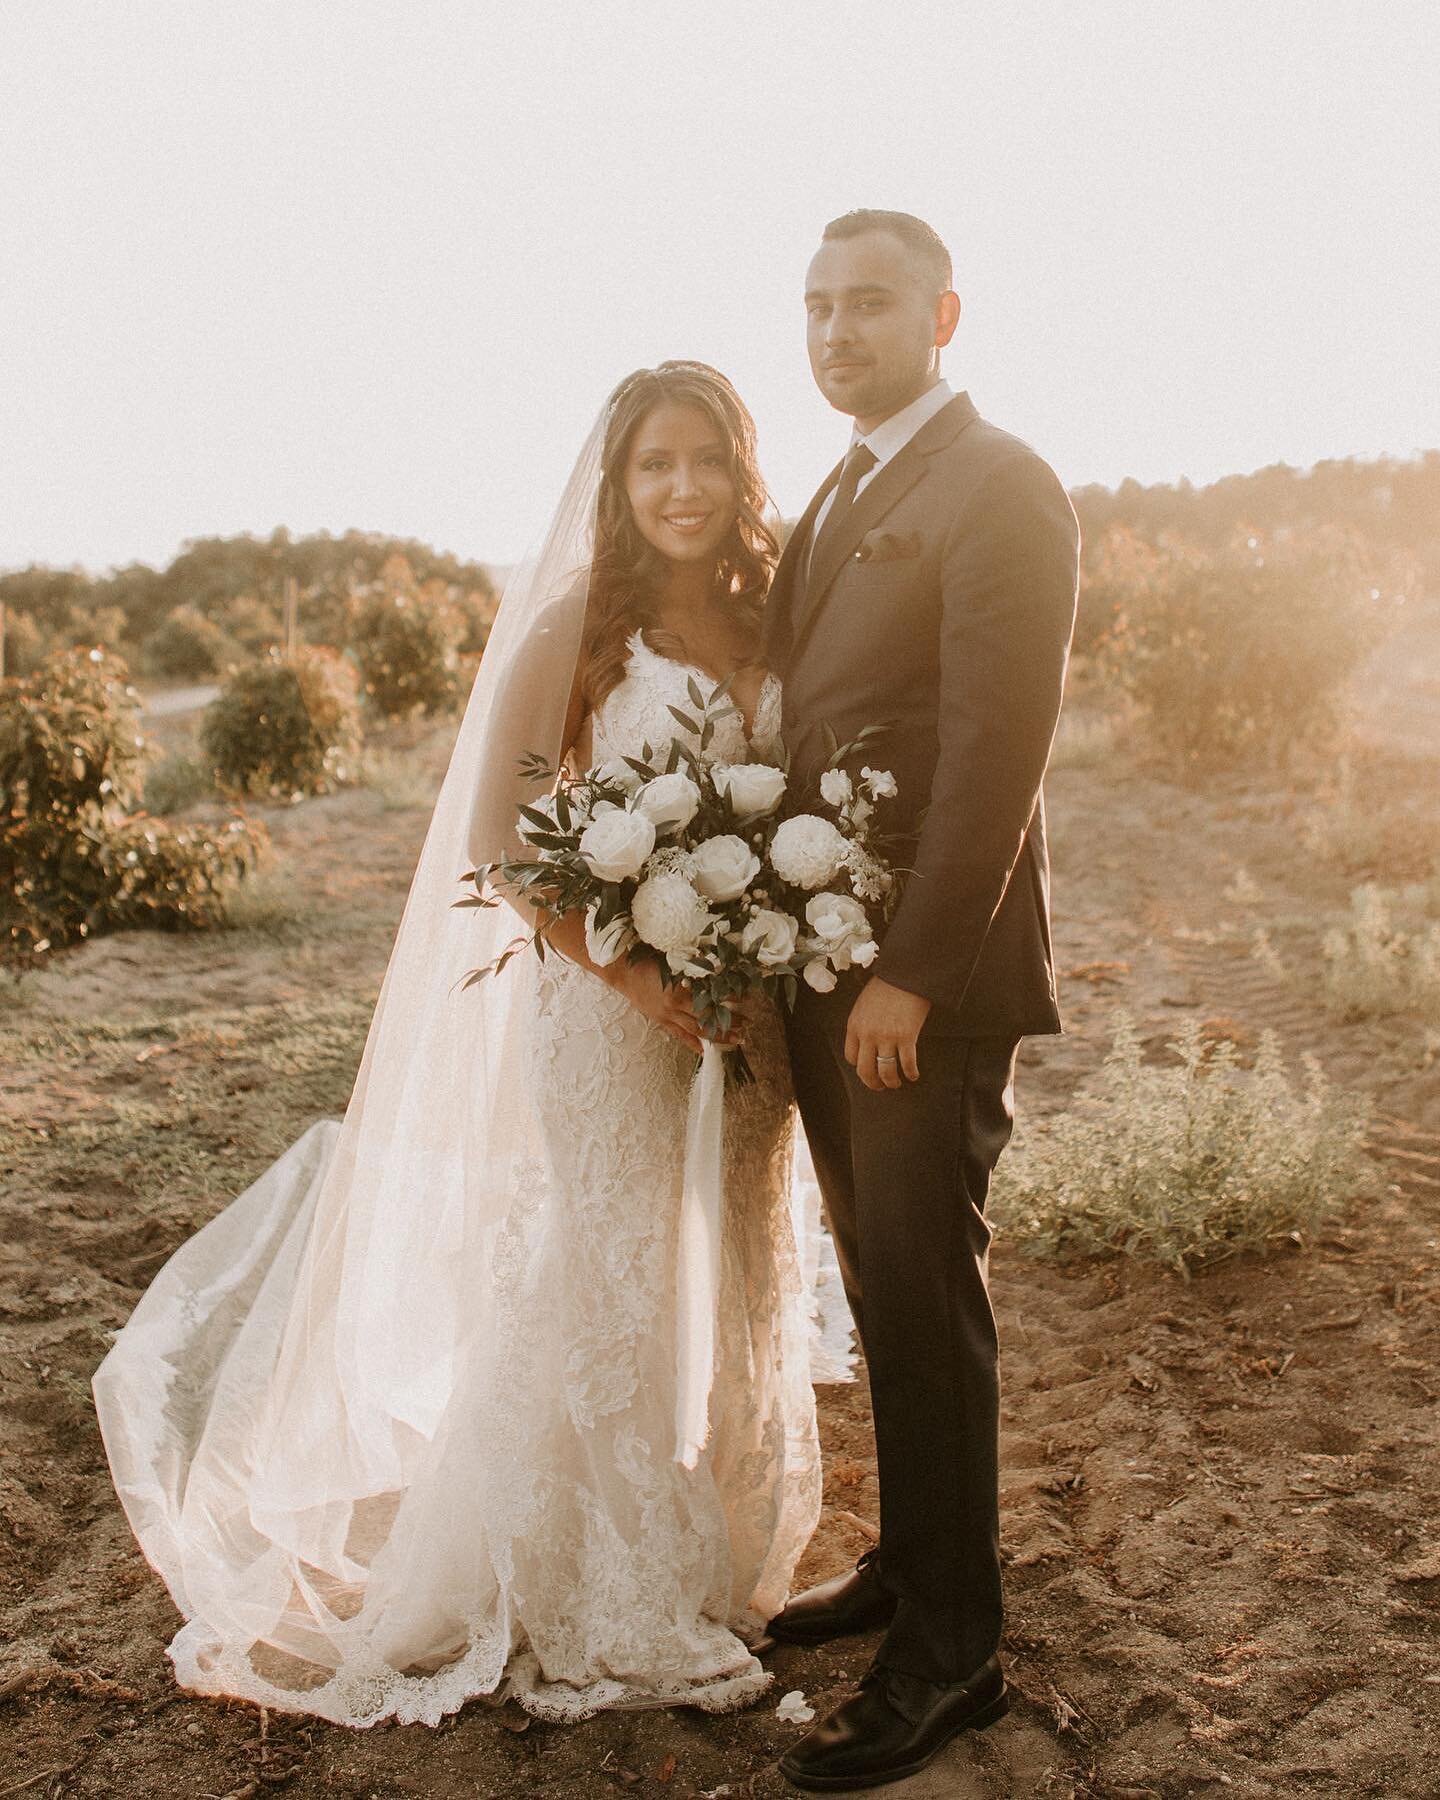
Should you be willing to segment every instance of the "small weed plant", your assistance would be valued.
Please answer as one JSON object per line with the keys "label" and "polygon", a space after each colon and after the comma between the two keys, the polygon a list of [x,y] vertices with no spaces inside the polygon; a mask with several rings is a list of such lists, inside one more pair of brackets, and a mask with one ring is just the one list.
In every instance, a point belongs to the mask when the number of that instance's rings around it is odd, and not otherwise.
{"label": "small weed plant", "polygon": [[1393,917],[1398,897],[1374,884],[1366,884],[1353,891],[1349,919],[1326,934],[1324,941],[1323,993],[1330,1010],[1351,1021],[1415,1012],[1433,1023],[1440,1023],[1440,924],[1421,925],[1413,930],[1402,928]]}
{"label": "small weed plant", "polygon": [[1330,1085],[1313,1056],[1305,1058],[1303,1083],[1291,1082],[1274,1033],[1263,1035],[1252,1068],[1243,1067],[1233,1043],[1207,1044],[1196,1021],[1187,1022],[1172,1045],[1178,1061],[1167,1066],[1147,1066],[1132,1021],[1122,1015],[1098,1081],[1068,1112],[1023,1134],[997,1171],[993,1207],[996,1226],[1034,1254],[1118,1253],[1160,1262],[1187,1274],[1192,1264],[1313,1234],[1323,1219],[1371,1180],[1362,1145],[1364,1109]]}

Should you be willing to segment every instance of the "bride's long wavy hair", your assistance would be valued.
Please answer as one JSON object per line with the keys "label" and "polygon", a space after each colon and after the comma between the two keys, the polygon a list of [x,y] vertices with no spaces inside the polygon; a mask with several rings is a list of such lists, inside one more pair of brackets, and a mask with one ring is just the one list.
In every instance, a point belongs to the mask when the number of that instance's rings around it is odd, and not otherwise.
{"label": "bride's long wavy hair", "polygon": [[755,422],[728,378],[707,364],[690,361],[669,361],[627,375],[611,395],[604,442],[593,561],[590,569],[582,695],[587,710],[594,711],[624,676],[628,641],[638,627],[658,654],[683,654],[683,647],[658,624],[658,601],[667,563],[636,525],[626,490],[625,466],[637,427],[655,406],[667,400],[700,407],[724,437],[738,504],[736,521],[718,550],[714,572],[714,594],[731,611],[753,655],[758,649],[764,600],[779,553],[779,542],[763,517],[769,498],[757,464]]}

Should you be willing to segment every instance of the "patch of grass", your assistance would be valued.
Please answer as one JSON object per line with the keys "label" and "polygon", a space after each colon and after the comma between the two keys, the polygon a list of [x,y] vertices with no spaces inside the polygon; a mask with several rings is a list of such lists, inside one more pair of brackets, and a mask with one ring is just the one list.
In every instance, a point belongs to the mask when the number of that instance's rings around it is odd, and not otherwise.
{"label": "patch of grass", "polygon": [[383,811],[411,810],[427,810],[433,805],[439,784],[426,767],[416,750],[400,748],[368,747],[362,757],[358,781],[380,796]]}
{"label": "patch of grass", "polygon": [[292,941],[307,930],[312,909],[290,864],[277,858],[254,871],[228,895],[223,929],[252,932],[283,941]]}
{"label": "patch of grass", "polygon": [[1361,1148],[1365,1108],[1329,1084],[1314,1057],[1305,1057],[1303,1084],[1291,1084],[1274,1033],[1262,1036],[1252,1069],[1245,1069],[1232,1042],[1205,1043],[1199,1023],[1188,1020],[1171,1046],[1179,1061],[1166,1067],[1146,1066],[1132,1021],[1122,1015],[1099,1079],[1068,1111],[1018,1135],[1015,1147],[997,1169],[993,1206],[997,1228],[1033,1254],[1118,1253],[1161,1262],[1186,1273],[1193,1262],[1312,1236],[1322,1219],[1374,1180]]}

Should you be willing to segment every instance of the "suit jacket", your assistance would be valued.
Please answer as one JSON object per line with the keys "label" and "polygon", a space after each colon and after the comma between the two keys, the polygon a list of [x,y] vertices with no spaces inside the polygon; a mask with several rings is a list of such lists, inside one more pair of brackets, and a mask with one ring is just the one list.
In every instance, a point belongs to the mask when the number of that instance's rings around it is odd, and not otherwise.
{"label": "suit jacket", "polygon": [[798,523],[775,574],[766,614],[765,657],[783,680],[783,726],[795,794],[816,781],[826,761],[825,726],[844,742],[872,722],[892,727],[867,755],[871,766],[892,768],[900,787],[890,818],[904,837],[901,859],[914,868],[870,972],[933,1001],[935,1024],[971,1035],[1051,1033],[1060,1031],[1050,934],[1048,861],[1042,781],[1059,714],[1076,606],[1079,534],[1075,513],[1056,474],[1028,445],[983,420],[963,392],[946,404],[862,490],[840,535],[803,577],[815,512],[840,477],[837,465]]}

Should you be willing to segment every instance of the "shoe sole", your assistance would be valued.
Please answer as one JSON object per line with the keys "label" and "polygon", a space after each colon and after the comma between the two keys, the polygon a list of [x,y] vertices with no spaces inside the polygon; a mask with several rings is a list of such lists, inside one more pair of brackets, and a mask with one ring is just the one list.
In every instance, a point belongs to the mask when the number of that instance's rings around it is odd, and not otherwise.
{"label": "shoe sole", "polygon": [[908,1778],[920,1772],[951,1742],[964,1731],[986,1729],[1009,1712],[1008,1687],[992,1701],[958,1725],[922,1758],[867,1778],[797,1775],[788,1770],[784,1757],[779,1762],[780,1773],[795,1786],[806,1791],[859,1791],[891,1784]]}

